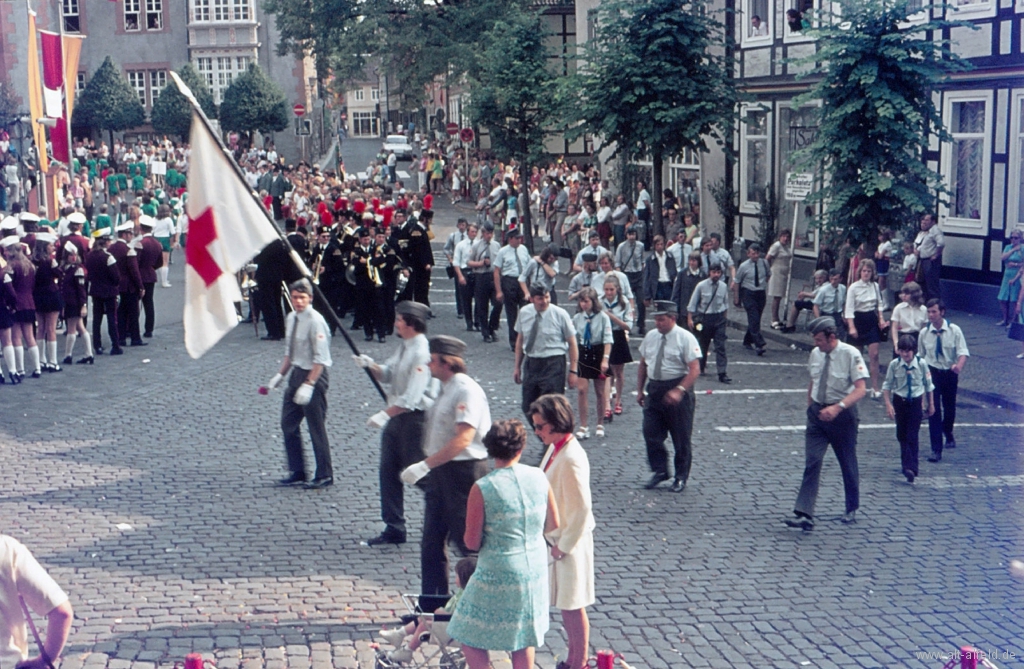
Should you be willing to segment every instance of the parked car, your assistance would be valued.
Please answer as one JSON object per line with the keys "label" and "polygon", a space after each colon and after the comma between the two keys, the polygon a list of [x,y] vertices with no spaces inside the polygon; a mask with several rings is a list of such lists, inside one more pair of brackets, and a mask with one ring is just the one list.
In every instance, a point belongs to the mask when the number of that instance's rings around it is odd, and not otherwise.
{"label": "parked car", "polygon": [[398,159],[409,160],[413,160],[413,147],[407,138],[403,135],[387,135],[383,147],[384,152],[393,151]]}

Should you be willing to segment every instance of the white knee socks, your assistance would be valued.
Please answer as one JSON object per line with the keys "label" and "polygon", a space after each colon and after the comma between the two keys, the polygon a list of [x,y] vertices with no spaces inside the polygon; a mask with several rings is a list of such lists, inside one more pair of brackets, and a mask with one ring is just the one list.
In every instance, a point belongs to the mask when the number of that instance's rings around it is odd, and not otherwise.
{"label": "white knee socks", "polygon": [[65,358],[72,357],[75,344],[77,338],[77,334],[73,333],[69,333],[66,335],[65,354]]}
{"label": "white knee socks", "polygon": [[158,277],[161,285],[165,286],[168,284],[168,280],[169,268],[165,266],[158,269]]}
{"label": "white knee socks", "polygon": [[47,362],[54,366],[58,366],[57,349],[57,344],[56,339],[52,341],[46,341],[45,345]]}
{"label": "white knee socks", "polygon": [[3,359],[7,367],[7,369],[10,375],[14,375],[16,373],[15,352],[15,348],[11,345],[9,346],[3,346],[2,351]]}
{"label": "white knee socks", "polygon": [[24,375],[25,371],[24,362],[24,346],[15,346],[14,349],[16,364],[16,370],[18,374]]}
{"label": "white knee socks", "polygon": [[82,336],[85,345],[85,349],[86,357],[90,358],[94,357],[94,351],[91,336],[87,331]]}
{"label": "white knee socks", "polygon": [[40,359],[40,353],[38,345],[31,347],[26,347],[26,352],[29,366],[32,369],[33,373],[41,372]]}

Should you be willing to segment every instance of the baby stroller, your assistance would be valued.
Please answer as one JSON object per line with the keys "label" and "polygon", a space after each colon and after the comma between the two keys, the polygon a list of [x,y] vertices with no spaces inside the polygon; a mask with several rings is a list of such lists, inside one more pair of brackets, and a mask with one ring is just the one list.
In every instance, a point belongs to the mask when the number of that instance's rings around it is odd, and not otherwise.
{"label": "baby stroller", "polygon": [[418,652],[424,656],[424,660],[418,664],[415,660],[404,663],[390,660],[386,651],[376,646],[374,669],[424,669],[428,667],[437,667],[441,669],[465,669],[466,662],[460,647],[447,634],[447,626],[451,614],[436,614],[432,612],[447,602],[448,596],[402,594],[401,599],[410,613],[401,617],[401,624],[405,625],[422,617],[431,622],[430,631],[423,636],[430,635],[425,644],[421,645]]}

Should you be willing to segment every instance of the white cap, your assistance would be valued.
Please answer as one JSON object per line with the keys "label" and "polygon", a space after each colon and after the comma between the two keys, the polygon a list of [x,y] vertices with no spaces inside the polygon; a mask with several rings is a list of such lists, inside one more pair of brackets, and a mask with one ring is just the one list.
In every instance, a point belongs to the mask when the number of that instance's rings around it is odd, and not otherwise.
{"label": "white cap", "polygon": [[78,248],[75,244],[70,241],[67,241],[63,248],[66,254],[78,254],[79,252]]}
{"label": "white cap", "polygon": [[134,230],[134,223],[131,221],[127,221],[115,227],[115,231],[119,233],[125,231],[130,231]]}
{"label": "white cap", "polygon": [[111,235],[112,232],[110,226],[107,227],[99,228],[93,231],[91,234],[92,237],[97,239],[99,238],[112,236]]}
{"label": "white cap", "polygon": [[8,248],[16,245],[20,243],[20,239],[15,235],[11,235],[0,239],[0,247]]}
{"label": "white cap", "polygon": [[84,213],[80,212],[73,212],[67,216],[67,221],[70,223],[76,223],[83,224],[87,223],[87,219]]}
{"label": "white cap", "polygon": [[38,222],[42,219],[39,216],[30,212],[21,212],[19,216],[20,221],[25,222]]}
{"label": "white cap", "polygon": [[140,226],[144,226],[152,228],[155,227],[155,219],[152,217],[144,214],[139,216],[139,222]]}
{"label": "white cap", "polygon": [[6,216],[0,223],[0,230],[17,230],[19,223],[18,218],[11,216]]}
{"label": "white cap", "polygon": [[35,235],[36,241],[41,241],[47,243],[56,243],[57,237],[53,234],[46,232],[40,232]]}

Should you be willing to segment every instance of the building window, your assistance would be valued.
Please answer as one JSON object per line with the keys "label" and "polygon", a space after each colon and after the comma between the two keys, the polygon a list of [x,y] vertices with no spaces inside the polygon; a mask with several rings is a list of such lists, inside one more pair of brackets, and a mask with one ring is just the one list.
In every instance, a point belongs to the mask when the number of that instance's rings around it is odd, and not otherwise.
{"label": "building window", "polygon": [[1013,149],[1016,153],[1011,164],[1016,171],[1015,175],[1011,172],[1010,176],[1011,182],[1010,198],[1011,214],[1008,222],[1007,229],[1024,226],[1024,92],[1015,98],[1013,111],[1014,116],[1015,131]]}
{"label": "building window", "polygon": [[221,93],[230,85],[233,79],[232,57],[217,57],[217,73],[218,87]]}
{"label": "building window", "polygon": [[769,111],[762,109],[751,108],[746,110],[741,127],[742,142],[741,147],[741,163],[742,167],[741,188],[741,204],[746,211],[757,212],[765,196],[765,191],[768,185],[769,163]]}
{"label": "building window", "polygon": [[364,89],[358,89],[354,91],[354,100],[358,102],[363,102],[365,98]]}
{"label": "building window", "polygon": [[205,79],[208,87],[212,90],[214,89],[212,58],[208,57],[200,57],[196,59],[196,69]]}
{"label": "building window", "polygon": [[682,223],[684,215],[694,215],[694,223],[699,224],[701,178],[699,154],[691,149],[685,149],[682,154],[672,159],[669,163],[669,186],[678,198],[681,204],[678,221]]}
{"label": "building window", "polygon": [[780,214],[778,223],[781,227],[790,228],[793,224],[795,212],[796,229],[792,246],[794,250],[815,253],[819,250],[815,247],[816,230],[811,224],[815,209],[804,203],[784,201],[785,187],[787,173],[802,170],[797,167],[793,158],[795,153],[809,147],[815,139],[818,131],[818,108],[814,106],[795,108],[780,106],[778,114],[778,127],[777,132],[778,144],[778,173],[775,179],[776,187],[776,199]]}
{"label": "building window", "polygon": [[813,0],[787,0],[787,8],[783,20],[783,34],[786,42],[811,39],[804,34],[814,23],[817,2]]}
{"label": "building window", "polygon": [[210,0],[192,0],[193,6],[193,20],[197,22],[204,22],[210,20]]}
{"label": "building window", "polygon": [[86,72],[78,72],[76,78],[76,90],[75,88],[76,95],[81,93],[84,89],[86,85]]}
{"label": "building window", "polygon": [[146,93],[146,71],[128,71],[127,73],[130,86],[136,91],[140,102],[144,107],[147,106]]}
{"label": "building window", "polygon": [[79,0],[62,0],[62,7],[64,27],[64,31],[70,33],[77,33],[81,32],[80,14],[79,5]]}
{"label": "building window", "polygon": [[236,71],[239,75],[243,74],[248,71],[251,59],[250,57],[237,57],[236,62]]}
{"label": "building window", "polygon": [[772,0],[746,0],[746,6],[745,27],[742,34],[744,43],[769,42],[772,36]]}
{"label": "building window", "polygon": [[371,88],[371,100],[374,101],[379,101],[380,97],[380,93],[379,89],[375,88]]}
{"label": "building window", "polygon": [[150,73],[150,95],[153,102],[155,103],[163,89],[167,86],[167,72],[162,70],[152,70]]}
{"label": "building window", "polygon": [[213,0],[213,20],[218,21],[226,21],[230,20],[230,4],[231,0]]}
{"label": "building window", "polygon": [[991,113],[992,93],[955,92],[946,94],[944,109],[944,124],[953,140],[943,148],[942,170],[949,193],[948,207],[943,207],[946,218],[943,224],[984,233],[987,229],[988,211],[988,194],[991,163],[989,140],[992,122]]}
{"label": "building window", "polygon": [[996,5],[995,0],[950,0],[949,5],[953,6],[947,13],[947,18],[951,19],[972,18],[980,18],[990,16],[994,16],[996,11]]}
{"label": "building window", "polygon": [[126,31],[139,31],[141,26],[141,0],[124,0],[124,26]]}
{"label": "building window", "polygon": [[163,28],[162,20],[163,16],[162,0],[146,0],[146,29],[155,31]]}
{"label": "building window", "polygon": [[353,136],[378,136],[377,127],[378,120],[372,112],[357,112],[352,112],[352,132]]}
{"label": "building window", "polygon": [[249,20],[251,15],[250,6],[250,0],[234,0],[233,17],[235,21],[245,21]]}

